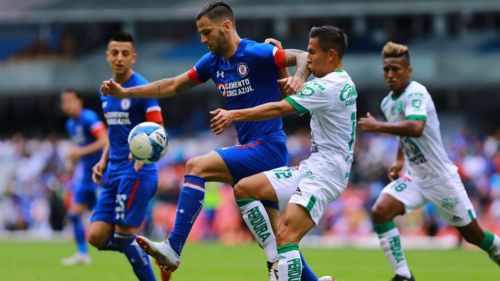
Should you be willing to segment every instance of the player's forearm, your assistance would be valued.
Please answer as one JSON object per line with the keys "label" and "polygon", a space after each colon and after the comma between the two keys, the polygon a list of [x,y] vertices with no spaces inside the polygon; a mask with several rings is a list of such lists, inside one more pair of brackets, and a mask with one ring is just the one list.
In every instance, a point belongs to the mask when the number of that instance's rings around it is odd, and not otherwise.
{"label": "player's forearm", "polygon": [[298,77],[306,81],[310,74],[310,72],[307,66],[307,53],[303,51],[295,49],[286,49],[286,65],[289,66],[296,66],[296,71],[294,76]]}
{"label": "player's forearm", "polygon": [[299,54],[296,59],[296,67],[297,69],[295,75],[296,76],[306,81],[309,76],[311,73],[307,66],[307,54],[308,53],[304,52],[300,54]]}
{"label": "player's forearm", "polygon": [[174,78],[166,78],[161,80],[160,80],[143,85],[124,89],[127,97],[134,98],[162,98],[172,96],[177,94],[174,81]]}
{"label": "player's forearm", "polygon": [[407,120],[393,123],[385,122],[378,122],[377,129],[374,131],[386,133],[399,136],[408,137],[419,137],[422,135],[423,129],[422,125],[419,120]]}
{"label": "player's forearm", "polygon": [[105,145],[104,145],[100,161],[106,161],[106,163],[109,159],[109,137],[107,137],[106,140]]}
{"label": "player's forearm", "polygon": [[404,163],[404,155],[401,145],[398,146],[397,155],[397,160],[396,158],[397,163],[401,165],[402,167]]}
{"label": "player's forearm", "polygon": [[108,138],[106,133],[101,133],[101,135],[93,142],[87,145],[80,148],[81,150],[81,156],[83,156],[91,154],[96,152],[104,148],[106,145],[108,141]]}
{"label": "player's forearm", "polygon": [[233,111],[234,121],[256,121],[270,119],[285,115],[289,113],[281,104],[283,102],[272,102],[270,103],[263,104],[256,107],[244,109],[236,110]]}

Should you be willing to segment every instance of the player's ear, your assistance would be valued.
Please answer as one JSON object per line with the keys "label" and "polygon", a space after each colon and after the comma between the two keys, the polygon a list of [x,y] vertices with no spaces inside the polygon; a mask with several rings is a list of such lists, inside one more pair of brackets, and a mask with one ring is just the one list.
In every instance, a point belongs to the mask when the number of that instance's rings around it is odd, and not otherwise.
{"label": "player's ear", "polygon": [[338,56],[336,50],[332,48],[328,50],[328,61],[331,62],[335,62],[333,61],[338,60]]}
{"label": "player's ear", "polygon": [[230,20],[224,20],[222,24],[224,31],[229,32],[231,30],[232,26],[232,24]]}

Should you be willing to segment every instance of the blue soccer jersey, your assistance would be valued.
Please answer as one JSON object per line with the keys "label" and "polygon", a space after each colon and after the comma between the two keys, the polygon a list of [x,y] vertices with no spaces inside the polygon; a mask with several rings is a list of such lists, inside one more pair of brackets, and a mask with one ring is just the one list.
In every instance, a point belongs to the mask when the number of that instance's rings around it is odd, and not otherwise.
{"label": "blue soccer jersey", "polygon": [[[156,176],[156,168],[154,164],[145,164],[140,171],[135,172],[133,168],[133,162],[129,161],[128,135],[133,128],[140,123],[148,121],[159,123],[163,123],[160,106],[156,98],[129,98],[119,99],[109,96],[105,96],[100,92],[103,110],[105,115],[108,127],[109,143],[109,164],[108,168],[114,176],[128,175],[135,178]],[[125,88],[146,84],[149,82],[138,73],[133,73],[129,80],[121,85]]]}
{"label": "blue soccer jersey", "polygon": [[[188,73],[189,79],[196,83],[203,83],[209,79],[213,80],[226,102],[228,109],[242,109],[257,106],[265,103],[279,101],[278,70],[285,67],[285,52],[269,44],[261,43],[246,39],[242,39],[234,55],[228,60],[221,56],[216,56],[210,53],[203,56]],[[286,165],[288,161],[288,154],[286,146],[286,138],[282,128],[282,121],[281,117],[261,121],[244,121],[234,122],[237,132],[240,145],[216,149],[217,153],[222,157],[231,173],[234,183],[245,177],[261,172]]]}
{"label": "blue soccer jersey", "polygon": [[[103,123],[99,118],[96,112],[89,109],[83,109],[79,117],[76,119],[71,118],[66,121],[66,128],[67,132],[73,142],[79,146],[83,147],[95,141],[101,132],[105,127]],[[91,179],[91,171],[93,166],[99,161],[102,151],[98,151],[81,157],[80,162],[82,166],[84,175],[83,179]]]}
{"label": "blue soccer jersey", "polygon": [[[223,96],[230,110],[248,108],[271,102],[279,101],[278,69],[285,67],[285,58],[284,51],[266,43],[260,43],[247,39],[242,39],[235,54],[228,60],[223,57],[208,53],[200,59],[189,73],[190,80],[196,83],[202,83],[211,78]],[[284,142],[285,136],[282,130],[282,121],[280,117],[262,121],[243,121],[234,123],[237,131],[239,142],[243,144],[281,131],[280,137]]]}
{"label": "blue soccer jersey", "polygon": [[[96,200],[96,190],[97,186],[92,180],[92,168],[100,159],[102,151],[100,150],[81,157],[79,162],[75,168],[72,181],[73,201],[78,204],[83,204],[92,209]],[[95,112],[89,109],[83,109],[79,117],[75,119],[71,118],[66,121],[66,130],[72,141],[79,146],[85,146],[94,142],[102,132],[102,131],[106,129],[103,123]]]}
{"label": "blue soccer jersey", "polygon": [[[163,123],[160,107],[156,99],[134,98],[118,99],[108,96],[101,95],[102,107],[108,124],[109,146],[109,162],[105,173],[102,178],[103,188],[91,219],[92,222],[99,221],[126,226],[139,227],[144,219],[149,201],[155,193],[157,186],[157,170],[154,164],[146,164],[138,171],[133,170],[134,161],[129,161],[128,134],[138,124],[145,121]],[[146,84],[147,80],[137,73],[133,73],[130,79],[121,85],[126,88]]]}

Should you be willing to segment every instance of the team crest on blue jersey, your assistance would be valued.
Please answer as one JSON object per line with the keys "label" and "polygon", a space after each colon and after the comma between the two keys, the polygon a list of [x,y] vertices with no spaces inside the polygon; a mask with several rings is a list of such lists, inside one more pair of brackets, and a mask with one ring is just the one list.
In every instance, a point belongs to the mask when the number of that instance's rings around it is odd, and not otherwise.
{"label": "team crest on blue jersey", "polygon": [[217,85],[216,83],[217,87],[222,95],[225,97],[227,97],[227,92],[226,87],[224,83],[217,83]]}
{"label": "team crest on blue jersey", "polygon": [[239,75],[239,76],[243,78],[243,77],[247,76],[249,70],[247,65],[245,63],[241,62],[242,63],[239,63],[237,67],[237,71]]}
{"label": "team crest on blue jersey", "polygon": [[129,99],[122,99],[120,103],[122,110],[128,110],[130,108],[131,102]]}

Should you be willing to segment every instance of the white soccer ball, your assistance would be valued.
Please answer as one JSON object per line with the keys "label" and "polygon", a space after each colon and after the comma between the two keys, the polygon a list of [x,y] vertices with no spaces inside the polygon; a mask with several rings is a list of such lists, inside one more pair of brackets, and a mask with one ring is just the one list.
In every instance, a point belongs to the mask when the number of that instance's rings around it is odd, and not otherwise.
{"label": "white soccer ball", "polygon": [[152,122],[143,122],[134,127],[129,133],[128,140],[129,149],[134,158],[145,163],[152,163],[157,161],[163,157],[166,154],[168,145],[169,137],[164,128],[159,124]]}

